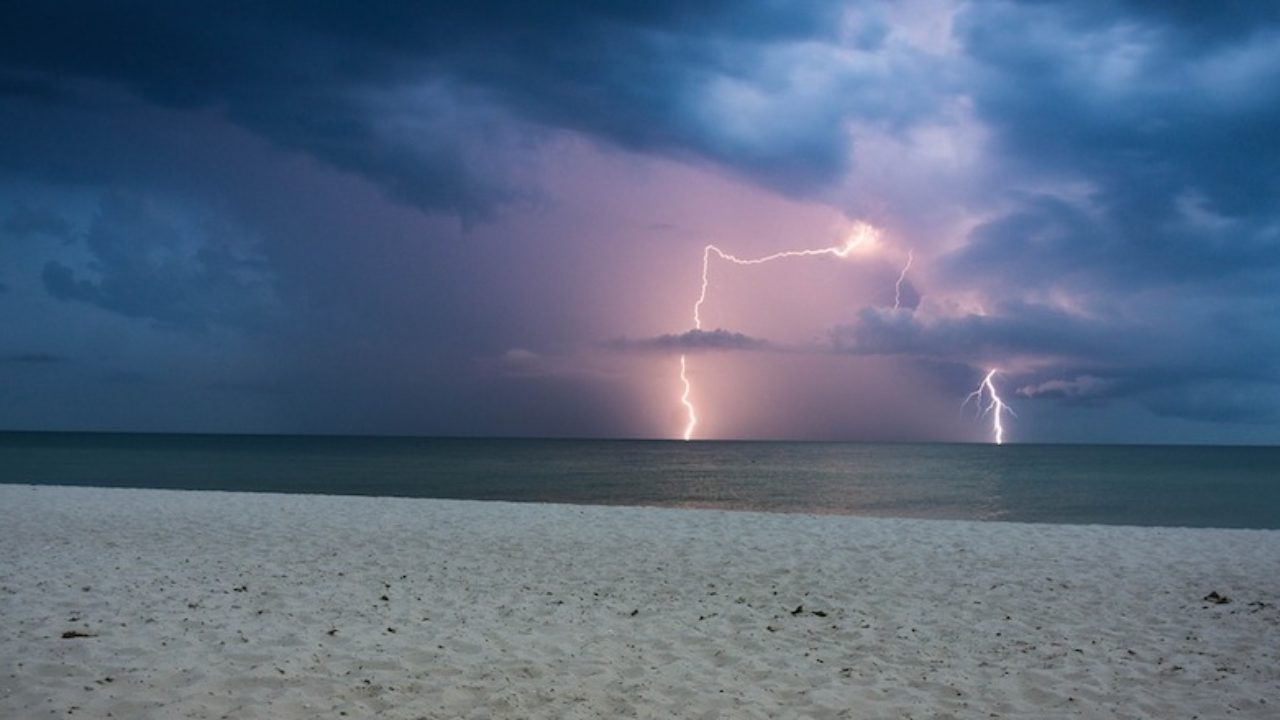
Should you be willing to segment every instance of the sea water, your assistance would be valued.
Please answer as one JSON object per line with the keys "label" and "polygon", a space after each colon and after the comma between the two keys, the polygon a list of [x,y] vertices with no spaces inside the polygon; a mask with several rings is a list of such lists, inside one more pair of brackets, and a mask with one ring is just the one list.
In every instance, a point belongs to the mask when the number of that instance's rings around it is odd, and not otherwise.
{"label": "sea water", "polygon": [[1255,528],[1280,528],[1280,447],[897,444],[801,442],[700,442],[617,440],[556,440],[30,433],[0,433],[0,482],[214,490],[367,495],[675,507],[1004,521]]}

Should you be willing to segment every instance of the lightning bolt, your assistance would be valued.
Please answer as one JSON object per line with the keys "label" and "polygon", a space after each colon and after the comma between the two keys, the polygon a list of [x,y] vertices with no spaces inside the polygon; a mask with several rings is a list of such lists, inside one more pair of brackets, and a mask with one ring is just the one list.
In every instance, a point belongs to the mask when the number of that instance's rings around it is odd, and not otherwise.
{"label": "lightning bolt", "polygon": [[720,258],[737,265],[749,266],[762,264],[785,258],[804,257],[830,255],[843,258],[847,257],[863,244],[874,241],[878,236],[879,232],[869,225],[860,223],[848,239],[842,245],[816,249],[783,251],[759,258],[743,259],[725,252],[713,244],[706,245],[703,253],[700,294],[693,307],[694,329],[702,330],[700,310],[708,297],[710,260],[713,253]]}
{"label": "lightning bolt", "polygon": [[[825,248],[782,251],[758,258],[744,259],[725,252],[713,244],[705,245],[702,257],[700,294],[693,307],[694,330],[702,330],[701,309],[707,298],[709,287],[709,273],[712,255],[736,265],[759,265],[786,258],[821,256],[828,255],[843,258],[847,257],[862,245],[875,241],[880,234],[875,228],[865,223],[858,223],[848,238],[840,245]],[[683,353],[680,357],[680,377],[683,387],[681,402],[686,409],[687,421],[683,436],[684,441],[691,440],[698,421],[696,409],[691,400],[692,386],[687,374],[687,357]]]}
{"label": "lightning bolt", "polygon": [[681,401],[686,410],[688,420],[683,435],[684,441],[689,441],[697,424],[697,420],[696,411],[690,399],[690,395],[692,391],[692,387],[687,375],[686,355],[681,355],[680,360],[680,377],[683,384],[683,393],[681,397]]}
{"label": "lightning bolt", "polygon": [[[977,389],[967,396],[962,404],[962,408],[973,401],[979,409],[979,417],[992,413],[993,421],[993,434],[996,445],[1003,445],[1004,428],[1002,421],[1002,414],[1007,411],[1011,415],[1016,417],[1016,413],[1000,398],[994,385],[993,378],[997,373],[997,369],[990,369]],[[983,403],[983,395],[988,395],[991,399],[984,408]]]}
{"label": "lightning bolt", "polygon": [[902,286],[913,261],[913,251],[908,249],[907,260],[899,275],[895,284],[895,297],[893,309],[898,310],[900,306]]}

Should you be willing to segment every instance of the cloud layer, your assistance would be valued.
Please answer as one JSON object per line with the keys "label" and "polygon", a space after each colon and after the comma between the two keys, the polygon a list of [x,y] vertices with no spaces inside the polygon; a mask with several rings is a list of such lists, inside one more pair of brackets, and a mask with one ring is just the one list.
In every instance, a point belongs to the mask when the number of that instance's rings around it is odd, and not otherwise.
{"label": "cloud layer", "polygon": [[673,353],[693,353],[707,351],[758,351],[777,350],[778,346],[766,340],[723,329],[707,331],[694,329],[681,334],[665,334],[650,338],[631,339],[627,338],[614,339],[605,345],[611,349],[629,351]]}
{"label": "cloud layer", "polygon": [[[777,3],[735,2],[421,4],[392,12],[333,3],[20,3],[0,26],[0,312],[4,369],[37,384],[10,399],[5,426],[163,427],[174,419],[161,407],[123,411],[120,376],[181,387],[200,427],[467,433],[663,434],[667,391],[635,367],[604,373],[600,350],[622,363],[662,363],[672,353],[777,351],[782,344],[757,326],[683,332],[690,263],[711,240],[748,255],[829,242],[797,233],[819,212],[884,228],[886,267],[915,252],[901,309],[888,309],[878,265],[866,265],[849,283],[879,283],[878,295],[785,269],[766,294],[717,295],[746,309],[730,318],[772,318],[772,329],[805,320],[772,316],[805,301],[827,312],[804,346],[851,364],[854,375],[929,407],[993,366],[1016,395],[1024,432],[1063,427],[1086,411],[1098,438],[1280,442],[1280,194],[1280,11],[1268,3],[1038,2]],[[975,439],[971,429],[920,421],[919,438]],[[794,395],[820,404],[825,396],[817,375],[795,379]],[[1150,428],[1130,436],[1136,406]],[[796,409],[796,436],[812,430]]]}

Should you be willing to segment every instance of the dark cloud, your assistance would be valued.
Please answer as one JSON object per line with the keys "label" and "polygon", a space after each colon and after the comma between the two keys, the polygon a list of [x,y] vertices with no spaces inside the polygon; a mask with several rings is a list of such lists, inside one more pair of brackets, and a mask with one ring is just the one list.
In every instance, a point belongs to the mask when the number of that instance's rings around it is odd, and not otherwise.
{"label": "dark cloud", "polygon": [[834,351],[865,355],[889,355],[937,363],[963,362],[976,369],[996,367],[1013,380],[1015,393],[1026,398],[1054,400],[1066,405],[1096,405],[1118,399],[1131,399],[1159,415],[1213,422],[1262,422],[1275,407],[1272,401],[1280,396],[1280,330],[1259,327],[1253,311],[1231,307],[1196,310],[1170,303],[1164,316],[1156,318],[1145,307],[1131,319],[1090,317],[1045,306],[1008,303],[995,308],[992,314],[931,318],[914,313],[876,309],[863,310],[857,323],[833,329],[831,339]]}
{"label": "dark cloud", "polygon": [[711,331],[693,330],[680,334],[666,334],[655,337],[634,339],[620,338],[610,341],[606,346],[612,350],[675,353],[711,351],[775,351],[779,347],[769,341],[722,329],[716,329]]}
{"label": "dark cloud", "polygon": [[926,320],[915,313],[868,307],[860,312],[857,323],[833,328],[830,341],[837,352],[870,355],[905,355],[922,358],[958,360],[980,365],[1021,358],[1050,359],[1104,355],[1115,350],[1114,337],[1119,333],[1134,332],[1133,328],[1120,329],[1096,319],[1081,317],[1043,306],[1020,304],[1005,304],[989,315],[972,314]]}
{"label": "dark cloud", "polygon": [[[959,359],[977,365],[1006,363],[1023,368],[1022,395],[1080,404],[1130,397],[1158,415],[1214,422],[1261,422],[1273,408],[1280,372],[1272,358],[1280,338],[1267,319],[1280,279],[1280,154],[1273,129],[1280,126],[1280,11],[1267,3],[1082,2],[984,3],[967,5],[958,18],[957,35],[974,67],[967,80],[976,112],[990,134],[1003,179],[987,188],[997,208],[968,235],[968,242],[942,259],[948,285],[979,291],[993,306],[990,313],[933,320],[871,312],[832,335],[837,348],[848,351]],[[1041,302],[1069,297],[1073,310],[1057,310]]]}
{"label": "dark cloud", "polygon": [[1218,380],[1206,380],[1156,388],[1143,394],[1140,399],[1145,407],[1160,416],[1215,422],[1254,424],[1269,424],[1280,421],[1280,383],[1257,384]]}
{"label": "dark cloud", "polygon": [[[127,317],[150,319],[168,327],[203,330],[212,324],[243,326],[260,325],[270,313],[271,296],[268,273],[261,259],[234,252],[235,243],[203,233],[183,232],[162,211],[156,202],[137,196],[114,194],[103,199],[97,214],[83,238],[90,255],[89,272],[83,274],[59,261],[48,261],[41,276],[47,293],[60,300],[84,302]],[[229,233],[230,228],[216,228]]]}
{"label": "dark cloud", "polygon": [[1112,381],[1086,374],[1068,378],[1056,378],[1024,386],[1017,388],[1016,392],[1019,396],[1031,398],[1046,397],[1068,399],[1088,399],[1101,396],[1108,391]]}
{"label": "dark cloud", "polygon": [[275,382],[239,382],[223,380],[216,380],[206,385],[206,389],[221,393],[274,396],[281,395],[291,391],[297,392],[298,388],[289,388],[285,383]]}
{"label": "dark cloud", "polygon": [[29,352],[10,355],[0,358],[7,363],[21,365],[31,365],[38,366],[62,364],[68,361],[66,357],[59,355],[49,353],[37,352]]}
{"label": "dark cloud", "polygon": [[888,58],[854,60],[834,50],[845,10],[834,2],[557,3],[486,2],[464,6],[430,3],[384,12],[337,3],[274,3],[229,7],[221,3],[161,4],[29,3],[10,9],[0,33],[0,63],[25,87],[62,86],[77,78],[121,84],[153,102],[179,108],[218,108],[234,121],[272,140],[375,180],[393,197],[428,208],[480,218],[517,193],[490,164],[492,144],[512,131],[511,118],[533,125],[576,130],[631,149],[709,160],[776,188],[799,193],[836,181],[847,167],[851,150],[846,129],[850,115],[895,125],[932,112],[931,91],[942,75],[906,48],[889,53],[885,22],[870,16],[859,30],[855,45]]}
{"label": "dark cloud", "polygon": [[158,378],[150,374],[136,371],[126,370],[109,372],[100,377],[102,382],[110,385],[133,386],[151,386],[159,384]]}
{"label": "dark cloud", "polygon": [[45,77],[33,77],[29,73],[15,72],[10,68],[0,67],[0,97],[20,98],[25,101],[30,101],[43,104],[62,99],[55,80]]}
{"label": "dark cloud", "polygon": [[1065,13],[1071,24],[1077,27],[1092,27],[1112,25],[1120,18],[1154,26],[1165,32],[1177,35],[1181,42],[1193,45],[1219,44],[1253,34],[1260,29],[1280,22],[1280,9],[1271,3],[1259,3],[1246,0],[1228,0],[1207,5],[1196,0],[1082,0],[1071,2],[1063,0],[1050,0],[1039,2]]}
{"label": "dark cloud", "polygon": [[[429,3],[387,11],[336,3],[126,3],[18,3],[0,25],[0,169],[2,255],[7,330],[22,322],[25,334],[5,348],[66,347],[57,334],[104,332],[101,311],[141,321],[128,326],[173,364],[138,374],[221,399],[230,418],[250,401],[279,402],[284,426],[361,416],[366,424],[479,432],[583,421],[634,430],[627,396],[562,349],[590,347],[630,318],[595,318],[580,300],[600,292],[575,283],[615,255],[582,252],[614,240],[608,230],[631,190],[622,178],[610,216],[559,226],[467,235],[423,210],[503,226],[499,208],[537,220],[542,176],[581,170],[530,149],[558,147],[566,130],[601,144],[723,170],[777,192],[826,203],[848,191],[847,213],[886,219],[886,242],[917,252],[897,311],[868,308],[831,333],[829,351],[902,359],[944,388],[967,387],[978,369],[999,366],[1011,392],[1035,406],[1139,404],[1158,416],[1229,424],[1273,422],[1280,399],[1280,327],[1271,320],[1280,299],[1280,8],[1273,3],[1107,0],[957,3],[953,35],[934,35],[946,18],[904,17],[898,7],[819,2]],[[720,330],[607,342],[622,352],[783,351],[765,340]],[[213,333],[167,331],[269,327],[249,348],[212,347]],[[654,230],[665,253],[689,230],[688,218]],[[602,393],[599,405],[566,408],[589,387]],[[913,230],[945,217],[943,237]],[[193,358],[207,358],[218,370],[192,374]],[[518,401],[488,391],[495,374]],[[42,279],[48,297],[25,291],[31,278]],[[574,182],[597,182],[594,166]]]}
{"label": "dark cloud", "polygon": [[[1016,210],[981,227],[960,259],[963,270],[991,263],[1015,265],[1040,277],[1062,265],[1069,275],[1088,274],[1104,281],[1147,284],[1205,278],[1214,282],[1243,269],[1280,263],[1280,212],[1273,200],[1280,192],[1280,157],[1273,128],[1280,127],[1280,27],[1275,10],[1254,12],[1234,2],[1198,9],[1194,18],[1183,10],[1138,2],[1134,13],[1117,12],[1111,3],[1041,3],[1021,5],[995,3],[970,5],[962,17],[960,37],[980,69],[973,86],[975,106],[1011,165],[1027,183],[1075,188],[1068,198],[1031,194],[1018,201]],[[1223,29],[1211,38],[1199,37],[1201,25]]]}
{"label": "dark cloud", "polygon": [[1052,288],[1080,293],[1135,292],[1157,287],[1196,285],[1202,293],[1208,286],[1230,294],[1269,293],[1280,271],[1280,217],[1249,220],[1208,217],[1195,201],[1187,198],[1140,230],[1087,201],[1076,201],[1039,193],[1017,199],[1017,210],[979,225],[969,236],[969,244],[946,258],[948,275],[956,282],[983,282],[996,296]]}
{"label": "dark cloud", "polygon": [[20,239],[24,239],[33,235],[43,235],[56,238],[69,239],[72,233],[72,227],[63,217],[49,210],[33,208],[20,203],[9,215],[0,227],[2,231]]}

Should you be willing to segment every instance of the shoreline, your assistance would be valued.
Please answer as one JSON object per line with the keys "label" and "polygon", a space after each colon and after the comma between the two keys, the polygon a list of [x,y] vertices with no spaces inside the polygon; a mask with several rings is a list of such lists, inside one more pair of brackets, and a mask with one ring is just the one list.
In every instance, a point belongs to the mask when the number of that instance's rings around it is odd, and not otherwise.
{"label": "shoreline", "polygon": [[[12,631],[0,639],[0,715],[80,717],[406,717],[1157,717],[1271,717],[1280,692],[1280,577],[1280,531],[910,519],[729,510],[353,496],[0,485],[0,612]],[[1232,602],[1205,601],[1215,591]]]}
{"label": "shoreline", "polygon": [[712,503],[702,504],[695,502],[660,504],[635,504],[623,502],[568,502],[564,501],[491,498],[442,497],[399,495],[307,492],[284,492],[276,490],[255,490],[161,487],[141,485],[124,485],[31,483],[0,481],[0,487],[110,490],[167,493],[204,493],[218,495],[270,496],[283,498],[308,497],[331,499],[397,500],[454,503],[474,503],[538,507],[591,508],[686,511],[756,515],[921,522],[994,524],[1037,527],[1120,528],[1280,533],[1280,528],[1266,527],[1138,524],[1132,523],[1045,521],[1010,519],[999,517],[939,517],[927,515],[905,515],[890,511],[880,514],[844,512],[840,509],[802,508],[787,508],[767,509],[728,507]]}

